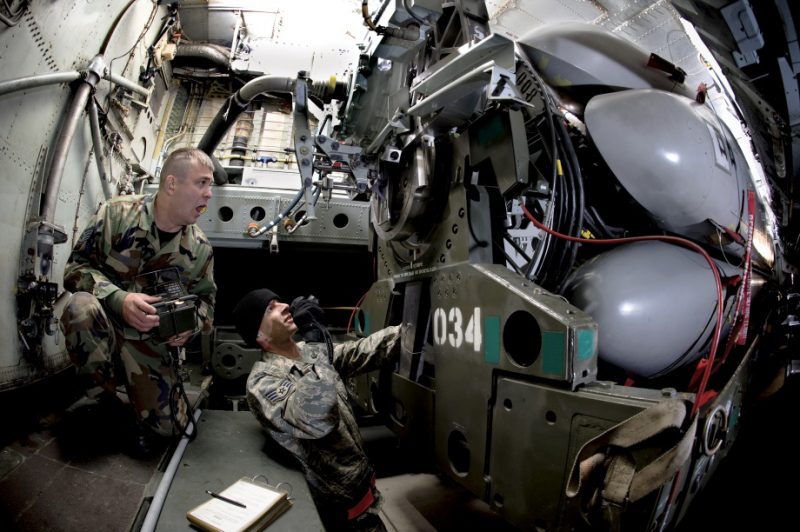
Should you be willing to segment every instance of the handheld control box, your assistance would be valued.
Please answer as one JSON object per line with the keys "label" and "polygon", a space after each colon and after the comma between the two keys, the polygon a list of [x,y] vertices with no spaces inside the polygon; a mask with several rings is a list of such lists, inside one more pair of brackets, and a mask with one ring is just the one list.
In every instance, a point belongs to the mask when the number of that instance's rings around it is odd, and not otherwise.
{"label": "handheld control box", "polygon": [[177,268],[173,267],[138,275],[135,281],[142,293],[161,297],[161,301],[153,304],[157,311],[160,321],[156,335],[161,338],[167,339],[186,331],[194,330],[196,326],[196,306],[194,302],[198,296],[188,294],[180,279],[180,275]]}

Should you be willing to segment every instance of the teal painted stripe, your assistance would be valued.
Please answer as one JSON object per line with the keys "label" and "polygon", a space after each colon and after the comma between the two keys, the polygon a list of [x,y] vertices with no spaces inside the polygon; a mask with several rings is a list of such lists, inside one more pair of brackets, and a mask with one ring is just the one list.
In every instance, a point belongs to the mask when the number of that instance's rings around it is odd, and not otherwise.
{"label": "teal painted stripe", "polygon": [[500,358],[500,316],[486,316],[484,319],[484,346],[485,362],[488,364],[499,364]]}
{"label": "teal painted stripe", "polygon": [[730,429],[734,429],[738,423],[740,415],[740,407],[735,407],[735,406],[731,408],[729,425]]}
{"label": "teal painted stripe", "polygon": [[583,361],[590,359],[594,356],[596,343],[595,338],[595,331],[592,329],[579,329],[577,332],[577,356],[578,360]]}
{"label": "teal painted stripe", "polygon": [[370,325],[370,318],[369,313],[363,311],[359,311],[359,314],[363,316],[363,329],[362,326],[361,321],[357,315],[355,321],[355,326],[356,332],[365,335],[369,335]]}
{"label": "teal painted stripe", "polygon": [[565,356],[566,350],[565,333],[556,331],[544,331],[542,342],[542,372],[555,375],[563,375],[565,371]]}

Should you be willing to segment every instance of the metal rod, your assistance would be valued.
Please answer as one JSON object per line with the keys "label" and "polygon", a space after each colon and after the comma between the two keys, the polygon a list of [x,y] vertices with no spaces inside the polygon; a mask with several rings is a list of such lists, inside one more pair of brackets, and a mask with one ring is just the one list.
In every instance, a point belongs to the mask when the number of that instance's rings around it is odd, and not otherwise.
{"label": "metal rod", "polygon": [[23,77],[0,82],[0,95],[30,88],[53,84],[66,83],[80,79],[81,75],[79,71],[69,71],[63,72],[45,74]]}
{"label": "metal rod", "polygon": [[135,83],[121,76],[108,72],[104,74],[103,78],[123,87],[134,92],[146,97],[150,94],[150,90]]}

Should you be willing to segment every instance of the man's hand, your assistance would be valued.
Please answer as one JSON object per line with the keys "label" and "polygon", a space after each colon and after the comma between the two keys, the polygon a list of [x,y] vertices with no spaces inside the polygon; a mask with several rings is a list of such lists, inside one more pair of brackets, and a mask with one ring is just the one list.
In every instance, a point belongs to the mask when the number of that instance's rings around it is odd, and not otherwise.
{"label": "man's hand", "polygon": [[294,320],[301,332],[306,329],[311,327],[315,323],[322,325],[326,322],[324,312],[320,306],[318,301],[314,295],[304,297],[298,297],[293,300],[290,305],[290,311]]}
{"label": "man's hand", "polygon": [[324,327],[325,321],[325,317],[324,312],[315,296],[311,295],[306,297],[298,297],[293,300],[290,306],[290,311],[294,321],[298,327],[298,331],[305,341],[314,342],[324,342],[324,334],[320,327]]}
{"label": "man's hand", "polygon": [[122,310],[122,317],[125,322],[140,332],[146,332],[159,325],[160,320],[156,310],[151,304],[161,301],[161,297],[137,293],[128,293],[124,298]]}
{"label": "man's hand", "polygon": [[192,335],[193,331],[189,330],[190,331],[185,331],[177,335],[170,338],[167,343],[170,346],[175,347],[179,347],[183,346]]}

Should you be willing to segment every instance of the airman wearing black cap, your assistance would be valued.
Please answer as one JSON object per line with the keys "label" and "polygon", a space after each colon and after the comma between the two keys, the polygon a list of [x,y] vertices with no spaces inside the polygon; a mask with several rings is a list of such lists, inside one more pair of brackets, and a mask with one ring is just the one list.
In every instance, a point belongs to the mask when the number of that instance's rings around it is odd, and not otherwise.
{"label": "airman wearing black cap", "polygon": [[250,408],[275,441],[293,454],[300,463],[320,514],[327,530],[386,530],[377,513],[380,506],[380,495],[375,486],[374,472],[363,450],[363,444],[343,379],[360,373],[374,370],[395,359],[401,333],[401,325],[386,328],[360,340],[335,345],[331,363],[325,344],[297,342],[293,338],[298,329],[288,305],[269,289],[251,291],[238,303],[233,314],[237,329],[248,346],[262,348],[262,360],[253,366],[247,382],[247,397]]}

